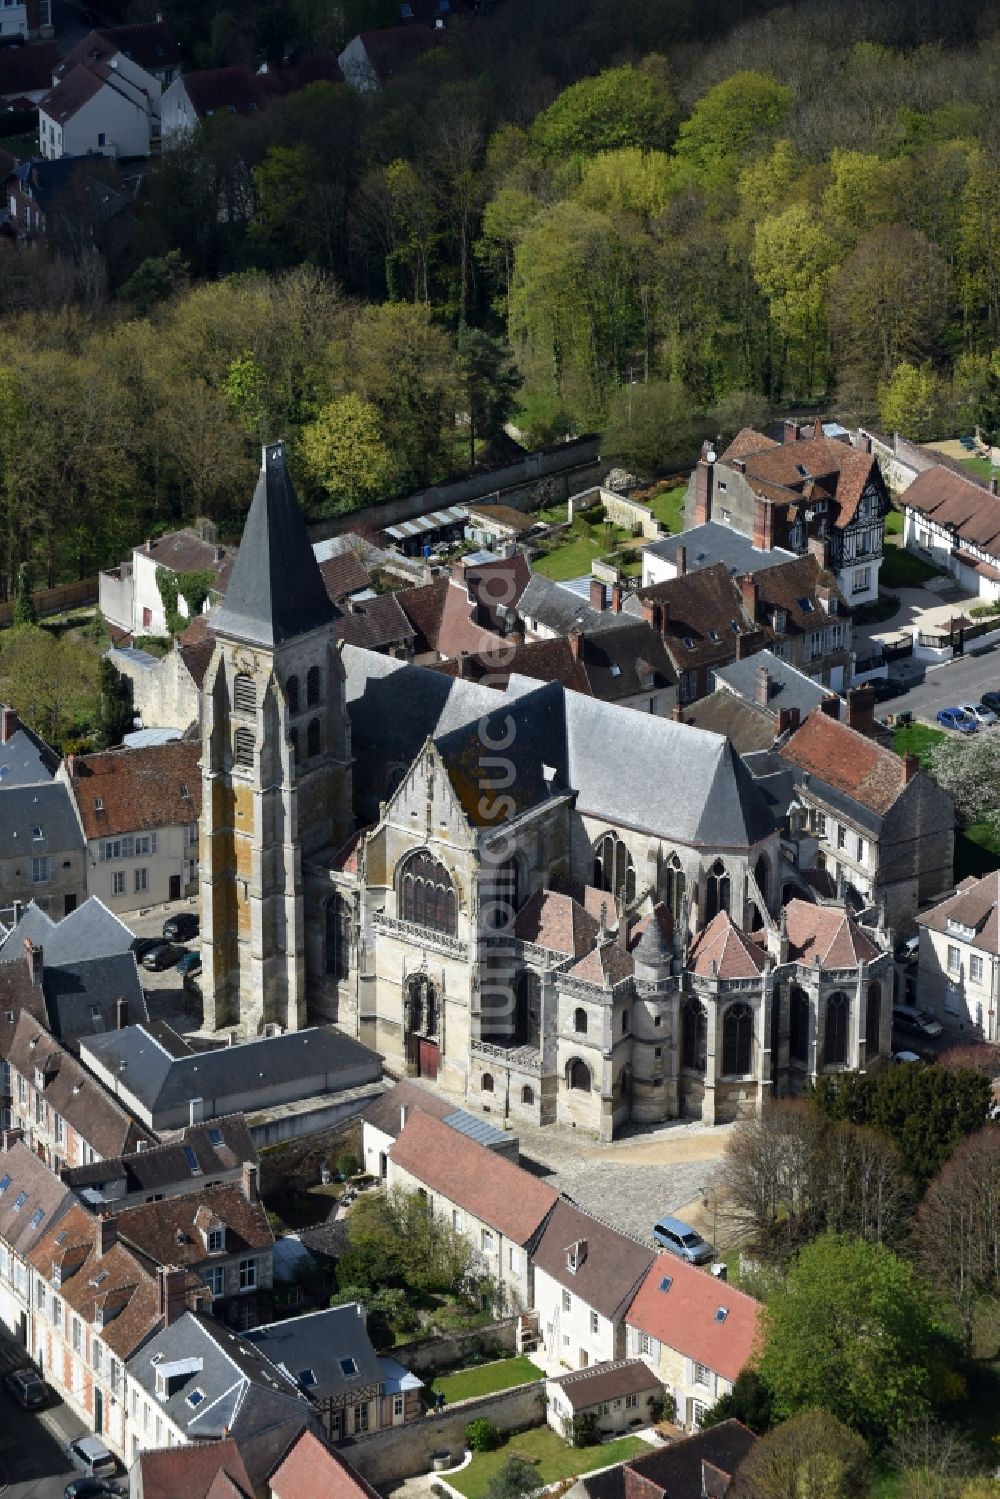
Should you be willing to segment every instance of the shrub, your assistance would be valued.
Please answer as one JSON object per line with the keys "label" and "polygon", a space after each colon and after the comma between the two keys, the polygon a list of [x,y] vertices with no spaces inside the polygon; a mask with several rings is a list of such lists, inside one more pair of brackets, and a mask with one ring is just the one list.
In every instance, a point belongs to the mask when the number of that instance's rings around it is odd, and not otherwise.
{"label": "shrub", "polygon": [[356,1175],[358,1168],[358,1161],[354,1154],[350,1152],[345,1152],[337,1157],[336,1166],[338,1172],[345,1180]]}
{"label": "shrub", "polygon": [[495,1450],[500,1446],[500,1434],[495,1424],[485,1418],[479,1418],[467,1424],[465,1428],[465,1440],[470,1449],[474,1452],[487,1452]]}
{"label": "shrub", "polygon": [[598,1418],[594,1413],[590,1412],[573,1418],[571,1440],[573,1446],[578,1448],[596,1445],[599,1439]]}

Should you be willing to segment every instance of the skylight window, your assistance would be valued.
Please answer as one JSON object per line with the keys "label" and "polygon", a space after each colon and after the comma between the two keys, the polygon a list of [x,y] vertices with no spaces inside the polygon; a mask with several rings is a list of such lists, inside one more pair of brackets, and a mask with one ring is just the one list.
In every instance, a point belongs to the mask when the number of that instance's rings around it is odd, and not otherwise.
{"label": "skylight window", "polygon": [[358,1371],[357,1361],[352,1357],[340,1358],[339,1363],[343,1374],[348,1377],[356,1375]]}
{"label": "skylight window", "polygon": [[5,1174],[0,1180],[0,1196],[2,1196],[10,1186],[12,1178],[9,1174]]}
{"label": "skylight window", "polygon": [[37,1209],[32,1216],[30,1223],[31,1228],[36,1229],[40,1226],[44,1216],[44,1211],[41,1209]]}
{"label": "skylight window", "polygon": [[104,806],[103,799],[98,796],[94,798],[95,810],[99,812],[104,811]]}
{"label": "skylight window", "polygon": [[725,1321],[728,1315],[728,1308],[724,1306],[717,1307],[715,1314],[715,1321],[721,1323]]}
{"label": "skylight window", "polygon": [[799,597],[797,602],[802,612],[807,613],[813,612],[814,607],[812,601],[806,597]]}
{"label": "skylight window", "polygon": [[735,635],[739,635],[741,632],[741,626],[739,621],[735,619],[731,621],[731,627],[732,631]]}
{"label": "skylight window", "polygon": [[669,1276],[665,1276],[661,1278],[659,1285],[659,1290],[664,1293],[668,1293],[671,1288],[673,1281],[673,1277]]}
{"label": "skylight window", "polygon": [[22,1191],[15,1199],[13,1205],[13,1209],[15,1212],[20,1210],[26,1202],[28,1197],[27,1193]]}
{"label": "skylight window", "polygon": [[180,794],[182,798],[190,798],[190,792],[187,784],[182,782],[180,785]]}
{"label": "skylight window", "polygon": [[621,674],[621,667],[617,664],[612,664],[610,667],[610,673],[612,677],[619,677]]}
{"label": "skylight window", "polygon": [[34,841],[41,841],[44,835],[41,826],[35,824],[32,828],[32,837]]}
{"label": "skylight window", "polygon": [[299,1384],[303,1387],[313,1387],[318,1384],[315,1373],[312,1368],[307,1368],[300,1371],[297,1377]]}
{"label": "skylight window", "polygon": [[223,1136],[221,1130],[213,1127],[209,1131],[209,1139],[214,1148],[223,1145]]}
{"label": "skylight window", "polygon": [[186,1403],[195,1410],[205,1400],[205,1394],[203,1390],[199,1388],[194,1388],[186,1397]]}
{"label": "skylight window", "polygon": [[695,646],[695,640],[689,636],[687,637],[683,637],[683,643],[688,650],[694,650]]}
{"label": "skylight window", "polygon": [[58,1245],[62,1244],[68,1236],[68,1230],[64,1229],[56,1236],[54,1242]]}
{"label": "skylight window", "polygon": [[720,637],[717,631],[713,628],[708,630],[708,639],[714,643],[719,643]]}
{"label": "skylight window", "polygon": [[194,1149],[188,1145],[183,1146],[183,1153],[192,1175],[201,1174],[201,1167]]}
{"label": "skylight window", "polygon": [[90,1282],[91,1286],[98,1287],[108,1278],[108,1272],[106,1269],[102,1269]]}

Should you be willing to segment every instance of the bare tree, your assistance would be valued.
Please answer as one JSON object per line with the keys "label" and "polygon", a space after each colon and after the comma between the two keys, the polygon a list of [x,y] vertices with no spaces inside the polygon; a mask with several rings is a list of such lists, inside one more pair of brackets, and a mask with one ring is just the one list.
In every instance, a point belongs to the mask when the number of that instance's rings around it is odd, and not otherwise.
{"label": "bare tree", "polygon": [[962,1482],[980,1467],[978,1455],[963,1434],[953,1426],[942,1424],[927,1416],[920,1416],[900,1430],[892,1440],[887,1453],[891,1465],[904,1474],[904,1491],[908,1499],[950,1499],[958,1494]]}
{"label": "bare tree", "polygon": [[964,1140],[931,1183],[918,1212],[917,1258],[925,1277],[945,1293],[957,1308],[967,1352],[971,1352],[974,1315],[978,1299],[1000,1293],[1000,1132],[991,1125]]}

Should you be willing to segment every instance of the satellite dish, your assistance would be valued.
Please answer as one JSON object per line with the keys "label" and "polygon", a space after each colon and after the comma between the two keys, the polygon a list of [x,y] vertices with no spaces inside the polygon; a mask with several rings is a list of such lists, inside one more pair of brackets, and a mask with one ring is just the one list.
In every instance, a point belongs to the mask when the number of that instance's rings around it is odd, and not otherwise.
{"label": "satellite dish", "polygon": [[706,455],[706,462],[711,463],[715,463],[717,456],[714,449],[710,449]]}

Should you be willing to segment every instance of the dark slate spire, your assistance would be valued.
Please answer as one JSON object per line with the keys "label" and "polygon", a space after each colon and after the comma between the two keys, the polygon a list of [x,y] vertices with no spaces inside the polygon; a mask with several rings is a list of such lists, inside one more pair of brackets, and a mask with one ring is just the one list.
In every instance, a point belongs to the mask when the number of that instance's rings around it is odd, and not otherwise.
{"label": "dark slate spire", "polygon": [[272,646],[332,622],[340,614],[329,597],[309,541],[303,517],[286,469],[283,442],[264,445],[260,474],[225,597],[212,624],[217,633],[264,646]]}

